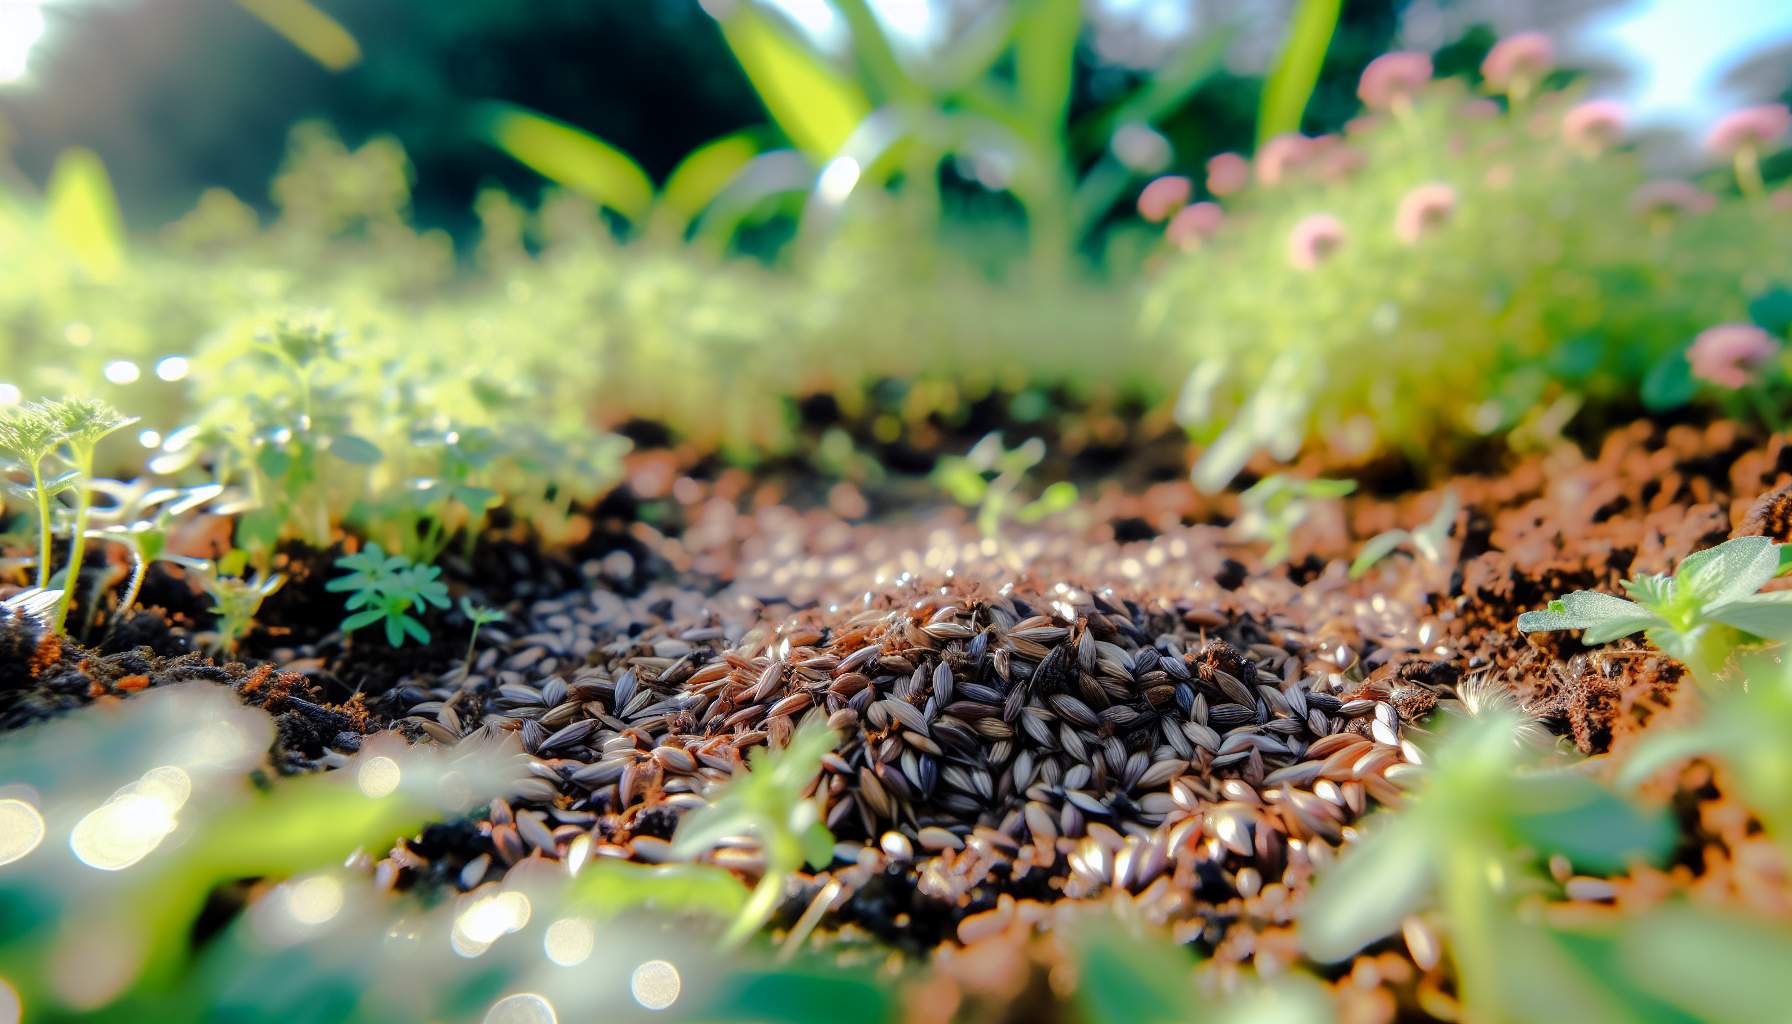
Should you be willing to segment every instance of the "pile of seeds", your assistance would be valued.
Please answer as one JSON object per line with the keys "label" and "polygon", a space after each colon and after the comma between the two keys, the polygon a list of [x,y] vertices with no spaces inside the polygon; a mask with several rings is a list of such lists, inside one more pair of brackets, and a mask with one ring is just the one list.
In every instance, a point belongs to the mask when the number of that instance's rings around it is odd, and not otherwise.
{"label": "pile of seeds", "polygon": [[[585,834],[595,855],[663,861],[678,817],[741,768],[750,747],[782,744],[805,720],[825,721],[840,737],[817,782],[838,847],[833,869],[807,881],[795,898],[823,899],[846,922],[914,947],[952,935],[967,941],[1014,919],[1016,902],[1128,892],[1155,915],[1215,944],[1243,917],[1249,926],[1285,920],[1314,862],[1327,858],[1369,804],[1398,800],[1400,779],[1417,757],[1402,724],[1434,706],[1434,692],[1396,664],[1418,645],[1316,636],[1244,595],[1227,594],[1210,581],[1162,587],[1163,596],[1148,599],[1009,576],[1013,549],[960,532],[943,548],[939,521],[917,527],[912,539],[964,557],[925,584],[905,573],[849,605],[794,607],[749,596],[771,581],[750,578],[709,597],[660,587],[628,600],[603,589],[535,605],[527,633],[410,709],[412,727],[442,743],[518,737],[535,777],[515,807],[501,806],[487,825],[490,847],[455,870],[469,888],[527,857],[561,858]],[[1119,558],[1179,576],[1208,528],[1190,528],[1134,545]],[[853,585],[843,553],[822,548],[854,537],[784,531],[762,543],[806,545],[802,559]],[[712,854],[716,861],[750,876],[761,869],[758,850],[745,838]],[[808,594],[821,580],[784,576],[777,587]],[[403,847],[387,871],[424,867]],[[1343,598],[1322,585],[1299,594],[1306,602]]]}

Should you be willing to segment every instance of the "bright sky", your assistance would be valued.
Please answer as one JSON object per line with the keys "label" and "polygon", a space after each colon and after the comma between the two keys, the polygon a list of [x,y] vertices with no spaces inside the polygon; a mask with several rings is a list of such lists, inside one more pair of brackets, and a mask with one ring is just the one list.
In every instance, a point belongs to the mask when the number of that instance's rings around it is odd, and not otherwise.
{"label": "bright sky", "polygon": [[1624,7],[1605,12],[1588,22],[1576,39],[1589,54],[1608,54],[1632,68],[1634,78],[1627,91],[1617,96],[1636,112],[1639,121],[1660,120],[1698,129],[1730,109],[1756,97],[1727,96],[1718,83],[1725,71],[1747,56],[1792,39],[1792,0],[1636,0]]}

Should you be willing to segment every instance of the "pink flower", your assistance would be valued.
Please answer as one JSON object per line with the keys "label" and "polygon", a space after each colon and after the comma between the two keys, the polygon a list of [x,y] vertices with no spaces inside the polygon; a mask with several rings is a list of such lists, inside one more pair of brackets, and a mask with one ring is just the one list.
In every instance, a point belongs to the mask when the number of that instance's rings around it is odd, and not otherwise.
{"label": "pink flower", "polygon": [[1308,216],[1298,223],[1291,233],[1289,243],[1289,258],[1292,265],[1301,270],[1312,270],[1331,257],[1345,242],[1347,234],[1343,224],[1334,216],[1328,213],[1317,213]]}
{"label": "pink flower", "polygon": [[1166,228],[1166,238],[1173,244],[1186,251],[1194,249],[1203,241],[1217,233],[1224,220],[1224,213],[1218,204],[1211,202],[1200,202],[1186,207],[1177,213]]}
{"label": "pink flower", "polygon": [[1304,161],[1310,150],[1312,140],[1297,133],[1290,133],[1276,136],[1266,141],[1257,153],[1256,166],[1258,179],[1261,184],[1271,186],[1281,183]]}
{"label": "pink flower", "polygon": [[1648,183],[1638,188],[1632,197],[1631,204],[1634,210],[1645,216],[1665,215],[1681,213],[1705,213],[1715,207],[1715,197],[1690,183],[1676,180],[1663,180]]}
{"label": "pink flower", "polygon": [[1705,146],[1719,156],[1729,157],[1744,149],[1761,150],[1783,137],[1792,126],[1792,111],[1782,104],[1770,104],[1746,108],[1732,112],[1719,119],[1706,137]]}
{"label": "pink flower", "polygon": [[1487,84],[1494,90],[1503,93],[1526,89],[1540,79],[1554,66],[1554,51],[1552,41],[1540,32],[1525,32],[1503,39],[1490,50],[1480,67]]}
{"label": "pink flower", "polygon": [[1573,107],[1562,117],[1562,135],[1571,146],[1591,152],[1600,151],[1616,143],[1624,132],[1626,121],[1626,109],[1616,101],[1602,99],[1583,102]]}
{"label": "pink flower", "polygon": [[1407,245],[1415,245],[1424,237],[1442,227],[1451,218],[1457,203],[1457,193],[1453,187],[1442,183],[1426,183],[1415,188],[1402,198],[1395,215],[1395,235]]}
{"label": "pink flower", "polygon": [[1249,182],[1250,162],[1236,153],[1226,152],[1219,154],[1208,160],[1206,165],[1208,190],[1214,195],[1224,197],[1241,191]]}
{"label": "pink flower", "polygon": [[1139,212],[1146,221],[1156,224],[1165,221],[1187,204],[1192,192],[1192,183],[1186,176],[1160,176],[1152,181],[1142,190],[1137,202]]}
{"label": "pink flower", "polygon": [[1463,104],[1460,111],[1463,118],[1470,120],[1492,120],[1498,118],[1503,110],[1498,103],[1485,97],[1477,97],[1469,100]]}
{"label": "pink flower", "polygon": [[1762,329],[1752,324],[1724,324],[1709,328],[1699,334],[1687,352],[1694,377],[1727,389],[1739,389],[1748,384],[1755,373],[1779,352],[1781,344]]}
{"label": "pink flower", "polygon": [[1358,95],[1366,106],[1376,110],[1390,109],[1400,102],[1408,101],[1430,81],[1433,69],[1430,57],[1422,53],[1406,51],[1385,54],[1374,59],[1364,70],[1359,82]]}

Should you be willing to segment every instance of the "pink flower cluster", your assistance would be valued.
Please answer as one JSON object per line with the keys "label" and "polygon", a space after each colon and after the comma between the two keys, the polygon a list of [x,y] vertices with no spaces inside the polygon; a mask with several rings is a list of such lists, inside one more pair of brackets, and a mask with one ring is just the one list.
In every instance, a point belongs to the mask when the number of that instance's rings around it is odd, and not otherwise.
{"label": "pink flower cluster", "polygon": [[1526,91],[1535,84],[1554,67],[1554,50],[1552,42],[1546,35],[1536,32],[1525,32],[1503,39],[1490,50],[1481,66],[1481,72],[1488,86],[1495,91],[1509,94]]}
{"label": "pink flower cluster", "polygon": [[1699,334],[1686,354],[1694,377],[1720,387],[1734,390],[1748,385],[1759,370],[1779,353],[1781,344],[1760,327],[1750,324],[1724,324],[1709,328]]}
{"label": "pink flower cluster", "polygon": [[1779,141],[1792,127],[1792,111],[1782,104],[1768,104],[1738,110],[1724,116],[1712,128],[1705,139],[1706,148],[1720,157],[1731,157],[1746,149],[1761,150]]}
{"label": "pink flower cluster", "polygon": [[1400,51],[1381,55],[1369,63],[1359,79],[1358,96],[1367,107],[1376,110],[1389,110],[1410,101],[1431,79],[1433,71],[1432,61],[1427,54],[1408,51]]}

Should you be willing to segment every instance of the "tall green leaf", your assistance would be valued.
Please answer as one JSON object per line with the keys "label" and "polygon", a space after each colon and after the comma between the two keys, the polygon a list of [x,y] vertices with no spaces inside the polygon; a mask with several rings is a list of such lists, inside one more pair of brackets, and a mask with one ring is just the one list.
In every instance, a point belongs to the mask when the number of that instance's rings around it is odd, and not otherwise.
{"label": "tall green leaf", "polygon": [[720,17],[723,36],[775,122],[801,151],[817,164],[830,160],[870,110],[870,103],[860,87],[750,2],[739,2]]}
{"label": "tall green leaf", "polygon": [[1015,28],[1015,69],[1019,96],[1036,137],[1056,131],[1063,121],[1068,107],[1075,66],[1075,49],[1081,26],[1081,10],[1079,0],[1034,0],[1023,9]]}
{"label": "tall green leaf", "polygon": [[124,269],[125,249],[122,220],[114,192],[103,163],[93,151],[79,146],[64,150],[55,164],[46,189],[47,221],[52,235],[90,276],[99,281],[114,281]]}
{"label": "tall green leaf", "polygon": [[749,130],[728,134],[697,147],[685,156],[669,175],[661,191],[660,208],[677,218],[680,228],[701,213],[763,149],[757,133]]}
{"label": "tall green leaf", "polygon": [[1288,38],[1274,68],[1265,84],[1259,111],[1257,139],[1260,143],[1276,135],[1298,130],[1301,118],[1309,100],[1338,22],[1342,0],[1302,0],[1291,23]]}
{"label": "tall green leaf", "polygon": [[587,132],[551,118],[509,104],[491,103],[480,106],[475,113],[479,131],[487,141],[553,182],[611,208],[632,220],[640,220],[652,206],[654,192],[651,180],[632,158]]}

